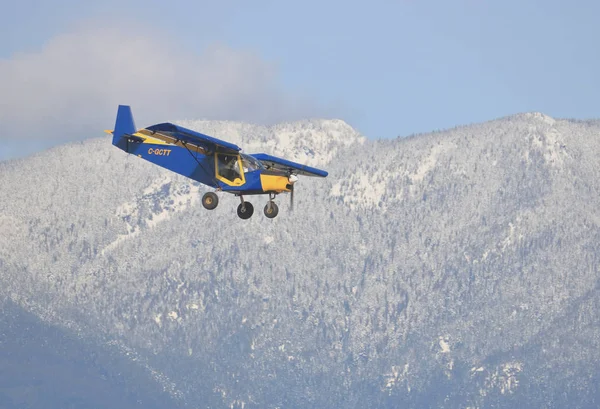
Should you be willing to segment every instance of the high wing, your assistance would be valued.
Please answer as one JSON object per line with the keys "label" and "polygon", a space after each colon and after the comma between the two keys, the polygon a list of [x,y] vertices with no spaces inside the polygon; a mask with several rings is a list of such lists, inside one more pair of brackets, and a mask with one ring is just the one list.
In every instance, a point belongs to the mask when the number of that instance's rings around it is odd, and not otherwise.
{"label": "high wing", "polygon": [[233,153],[237,154],[242,149],[236,145],[198,132],[170,123],[162,123],[153,125],[141,130],[136,133],[145,136],[161,140],[165,142],[189,148],[191,147],[195,150],[200,150],[204,153],[217,151],[227,153]]}
{"label": "high wing", "polygon": [[324,177],[328,176],[328,172],[323,170],[304,165],[263,153],[249,155],[260,161],[267,169],[274,169],[300,175]]}

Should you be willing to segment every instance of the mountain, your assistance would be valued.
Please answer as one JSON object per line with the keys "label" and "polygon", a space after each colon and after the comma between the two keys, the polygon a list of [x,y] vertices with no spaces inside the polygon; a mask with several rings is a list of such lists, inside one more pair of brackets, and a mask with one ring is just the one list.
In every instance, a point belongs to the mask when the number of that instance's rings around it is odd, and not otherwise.
{"label": "mountain", "polygon": [[182,408],[182,404],[167,393],[154,387],[155,380],[139,366],[132,364],[129,357],[120,350],[79,337],[67,330],[50,325],[11,302],[4,302],[0,311],[0,408],[16,409],[25,408],[166,408]]}
{"label": "mountain", "polygon": [[[443,407],[597,407],[600,341],[598,290],[600,251],[599,122],[554,119],[539,113],[528,113],[438,132],[387,140],[368,140],[340,120],[311,120],[266,127],[229,122],[181,121],[182,125],[237,143],[248,153],[263,151],[329,170],[328,179],[302,178],[297,186],[293,213],[282,196],[279,216],[271,221],[258,213],[246,222],[235,215],[238,198],[221,195],[219,208],[207,212],[199,202],[205,187],[119,151],[105,137],[63,146],[24,159],[0,163],[0,297],[55,327],[77,334],[97,346],[117,348],[148,380],[135,376],[136,381],[168,393],[176,402],[200,408]],[[255,207],[267,202],[265,198],[251,197]]]}

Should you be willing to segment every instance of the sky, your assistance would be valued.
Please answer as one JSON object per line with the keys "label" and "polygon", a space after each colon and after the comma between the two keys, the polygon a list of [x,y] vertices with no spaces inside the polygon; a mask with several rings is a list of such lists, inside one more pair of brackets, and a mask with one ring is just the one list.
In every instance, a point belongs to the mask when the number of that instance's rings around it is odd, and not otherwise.
{"label": "sky", "polygon": [[392,138],[484,121],[521,112],[540,112],[554,117],[587,119],[600,117],[598,101],[600,62],[598,49],[600,1],[473,0],[305,0],[301,2],[261,0],[182,1],[132,0],[80,1],[0,0],[4,20],[0,28],[0,160],[25,156],[62,143],[101,136],[104,129],[112,129],[118,103],[132,105],[137,127],[183,119],[221,119],[267,124],[309,118],[340,118],[369,138]]}

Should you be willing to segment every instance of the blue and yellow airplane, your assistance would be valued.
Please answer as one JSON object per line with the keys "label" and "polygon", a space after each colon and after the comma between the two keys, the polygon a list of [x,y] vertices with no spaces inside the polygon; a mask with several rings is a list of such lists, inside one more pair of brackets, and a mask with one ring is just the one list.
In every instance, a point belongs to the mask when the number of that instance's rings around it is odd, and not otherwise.
{"label": "blue and yellow airplane", "polygon": [[[293,209],[293,199],[294,185],[298,179],[297,175],[325,177],[329,174],[325,171],[263,153],[250,155],[241,153],[242,149],[236,145],[171,123],[161,123],[138,130],[135,126],[130,106],[119,104],[114,131],[104,131],[113,135],[112,144],[122,150],[211,187],[217,191],[228,192],[240,197],[241,202],[236,212],[241,219],[249,219],[254,211],[253,204],[244,200],[244,195],[269,194],[269,199],[264,209],[265,217],[275,218],[279,211],[274,201],[276,195],[286,192],[291,193],[291,205]],[[217,194],[211,191],[204,194],[201,201],[205,208],[211,210],[217,207],[219,199]]]}

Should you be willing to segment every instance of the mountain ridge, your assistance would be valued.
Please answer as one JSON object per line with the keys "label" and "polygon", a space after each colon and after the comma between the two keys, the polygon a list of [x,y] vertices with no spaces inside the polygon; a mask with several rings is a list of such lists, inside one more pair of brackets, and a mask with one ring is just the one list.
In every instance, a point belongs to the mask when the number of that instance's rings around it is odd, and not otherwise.
{"label": "mountain ridge", "polygon": [[[145,359],[183,394],[186,403],[202,407],[339,407],[344,406],[405,407],[505,407],[525,402],[531,405],[558,407],[566,395],[574,407],[587,407],[595,397],[594,392],[578,398],[578,388],[597,376],[596,349],[588,348],[581,354],[561,341],[575,328],[585,328],[591,338],[600,336],[594,318],[593,288],[597,288],[600,234],[598,158],[600,126],[595,122],[576,122],[527,113],[410,138],[370,141],[342,123],[306,122],[270,128],[268,140],[285,142],[281,148],[262,139],[266,128],[218,123],[188,123],[191,128],[219,137],[237,127],[236,143],[323,165],[331,174],[325,179],[304,178],[299,182],[294,213],[284,204],[276,220],[255,217],[243,223],[234,215],[235,199],[224,195],[218,208],[208,213],[197,201],[206,188],[114,149],[107,137],[68,146],[9,165],[0,164],[0,188],[9,194],[0,199],[0,227],[5,234],[0,237],[1,295],[23,305],[36,305],[53,317],[83,325],[81,330],[120,343]],[[542,357],[544,349],[556,351],[551,372]],[[322,150],[306,150],[306,141],[319,142]],[[211,402],[201,400],[196,391],[201,389]],[[333,134],[336,144],[326,144]]]}

